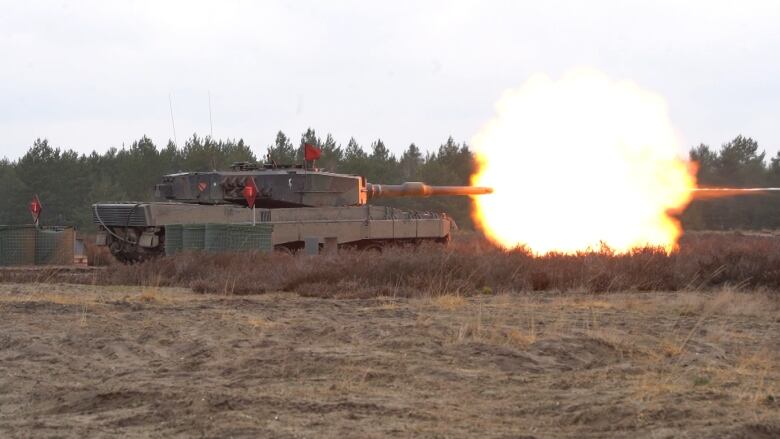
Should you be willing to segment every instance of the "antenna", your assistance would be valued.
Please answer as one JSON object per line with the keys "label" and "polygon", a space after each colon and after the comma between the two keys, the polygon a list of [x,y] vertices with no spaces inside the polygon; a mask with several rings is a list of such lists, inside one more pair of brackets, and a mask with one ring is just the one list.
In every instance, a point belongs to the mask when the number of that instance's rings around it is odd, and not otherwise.
{"label": "antenna", "polygon": [[208,94],[209,111],[210,131],[210,136],[213,140],[213,126],[212,115],[211,98],[210,91],[209,89]]}
{"label": "antenna", "polygon": [[177,142],[175,126],[174,119],[172,104],[172,97],[170,92],[169,95],[169,104],[171,119],[172,126],[175,146],[178,146],[178,142]]}

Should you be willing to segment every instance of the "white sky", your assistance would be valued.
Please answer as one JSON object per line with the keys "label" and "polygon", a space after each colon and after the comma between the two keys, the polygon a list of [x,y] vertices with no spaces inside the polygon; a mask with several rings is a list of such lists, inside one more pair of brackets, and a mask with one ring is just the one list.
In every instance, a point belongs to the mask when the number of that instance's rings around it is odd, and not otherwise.
{"label": "white sky", "polygon": [[771,155],[780,148],[780,1],[594,1],[160,1],[0,1],[0,157],[18,158],[37,137],[48,138],[54,145],[86,152],[127,144],[147,133],[161,147],[172,137],[168,95],[172,94],[178,144],[194,133],[209,134],[208,92],[212,101],[214,137],[244,138],[259,156],[281,128],[296,141],[309,125],[323,136],[329,131],[344,146],[352,135],[365,147],[379,137],[397,154],[413,142],[426,149],[435,148],[451,134],[457,141],[468,140],[493,114],[493,106],[503,90],[518,86],[536,72],[558,77],[574,67],[594,67],[617,79],[629,79],[666,97],[675,126],[689,146],[703,142],[715,147],[741,133],[755,138]]}

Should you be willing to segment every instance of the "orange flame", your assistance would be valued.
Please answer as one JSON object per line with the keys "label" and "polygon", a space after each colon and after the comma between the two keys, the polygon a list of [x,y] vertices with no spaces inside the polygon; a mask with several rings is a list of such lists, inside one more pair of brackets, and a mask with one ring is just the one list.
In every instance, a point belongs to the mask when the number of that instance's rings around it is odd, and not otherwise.
{"label": "orange flame", "polygon": [[473,217],[476,223],[492,241],[505,247],[524,245],[537,254],[556,252],[570,253],[606,246],[620,254],[637,247],[656,246],[672,251],[682,231],[679,222],[670,215],[685,208],[696,185],[695,166],[680,157],[680,143],[670,121],[664,99],[628,81],[613,81],[595,70],[578,70],[555,81],[544,75],[534,76],[519,88],[505,92],[496,106],[497,115],[471,140],[477,154],[478,172],[472,176],[472,185],[494,187],[494,194],[475,197]]}

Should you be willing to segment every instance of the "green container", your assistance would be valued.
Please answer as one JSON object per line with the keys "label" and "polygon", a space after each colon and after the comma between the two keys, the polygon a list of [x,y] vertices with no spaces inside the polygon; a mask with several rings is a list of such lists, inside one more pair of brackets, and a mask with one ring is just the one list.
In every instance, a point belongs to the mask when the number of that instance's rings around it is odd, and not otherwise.
{"label": "green container", "polygon": [[165,255],[172,255],[181,252],[183,248],[183,225],[178,224],[176,225],[165,225]]}
{"label": "green container", "polygon": [[34,226],[6,226],[2,233],[0,247],[2,255],[2,265],[35,265],[35,259],[36,230]]}
{"label": "green container", "polygon": [[207,252],[222,252],[231,250],[230,243],[230,224],[207,224],[205,227],[204,247]]}
{"label": "green container", "polygon": [[49,229],[37,230],[35,234],[35,265],[69,265],[74,263],[75,231],[71,228],[61,228],[59,229]]}
{"label": "green container", "polygon": [[231,250],[238,251],[256,251],[269,252],[273,250],[272,234],[274,225],[265,223],[254,225],[235,224],[229,226],[228,241],[228,245]]}
{"label": "green container", "polygon": [[183,226],[182,239],[182,249],[186,251],[191,250],[203,250],[205,246],[205,238],[206,224],[188,224]]}
{"label": "green container", "polygon": [[0,226],[0,266],[2,266],[6,265],[5,260],[5,254],[4,249],[3,251],[4,245],[5,235],[8,228],[7,226]]}

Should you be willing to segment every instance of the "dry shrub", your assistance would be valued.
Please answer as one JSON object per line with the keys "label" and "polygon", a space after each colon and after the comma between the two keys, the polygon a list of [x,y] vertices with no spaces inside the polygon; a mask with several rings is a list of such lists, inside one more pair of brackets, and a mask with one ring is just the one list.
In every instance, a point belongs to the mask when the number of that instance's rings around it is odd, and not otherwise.
{"label": "dry shrub", "polygon": [[142,291],[138,298],[139,301],[145,303],[153,303],[159,301],[159,291],[156,289],[146,289]]}
{"label": "dry shrub", "polygon": [[95,244],[95,236],[90,234],[81,236],[83,240],[88,266],[107,266],[117,263],[106,246],[99,246]]}
{"label": "dry shrub", "polygon": [[467,301],[461,296],[446,294],[437,297],[433,299],[433,304],[437,307],[441,309],[449,311],[453,311],[458,309],[466,305]]}
{"label": "dry shrub", "polygon": [[684,292],[665,299],[663,306],[669,307],[681,316],[697,316],[705,314],[748,316],[759,316],[776,315],[780,309],[780,297],[770,291],[760,290],[740,291],[730,287],[725,287],[706,294],[691,292]]}
{"label": "dry shrub", "polygon": [[616,254],[607,248],[571,255],[553,254],[537,257],[522,248],[506,251],[498,248],[477,237],[457,240],[447,248],[425,245],[415,248],[391,248],[380,254],[344,251],[335,256],[295,256],[257,253],[231,254],[186,253],[135,265],[113,265],[100,274],[99,283],[145,285],[149,279],[158,279],[161,286],[187,286],[199,292],[226,294],[255,294],[270,291],[289,291],[316,297],[398,297],[451,295],[468,296],[487,291],[498,293],[513,291],[569,290],[594,292],[699,290],[728,285],[735,289],[763,287],[770,291],[780,288],[780,238],[729,234],[697,234],[684,237],[678,251],[668,254],[663,249],[651,248],[638,249],[626,254]]}

